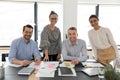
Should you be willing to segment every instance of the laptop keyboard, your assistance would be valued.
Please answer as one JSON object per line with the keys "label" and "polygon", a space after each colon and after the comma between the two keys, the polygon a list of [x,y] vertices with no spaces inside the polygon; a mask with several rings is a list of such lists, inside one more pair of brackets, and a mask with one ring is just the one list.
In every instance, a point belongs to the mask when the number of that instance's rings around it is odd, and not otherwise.
{"label": "laptop keyboard", "polygon": [[30,75],[34,70],[34,68],[30,67],[25,67],[21,69],[18,73],[20,75]]}

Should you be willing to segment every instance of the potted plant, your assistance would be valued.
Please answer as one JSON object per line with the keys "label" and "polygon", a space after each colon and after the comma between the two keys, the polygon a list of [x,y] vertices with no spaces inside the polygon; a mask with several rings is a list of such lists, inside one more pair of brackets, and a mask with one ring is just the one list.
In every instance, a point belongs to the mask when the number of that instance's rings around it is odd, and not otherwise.
{"label": "potted plant", "polygon": [[116,72],[115,68],[112,67],[112,65],[108,65],[105,67],[105,71],[104,75],[106,80],[120,80],[120,72]]}

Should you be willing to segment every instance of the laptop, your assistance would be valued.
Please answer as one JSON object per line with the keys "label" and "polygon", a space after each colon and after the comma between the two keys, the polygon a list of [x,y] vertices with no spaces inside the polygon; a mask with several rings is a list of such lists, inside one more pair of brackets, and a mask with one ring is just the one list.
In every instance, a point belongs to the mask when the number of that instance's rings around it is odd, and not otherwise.
{"label": "laptop", "polygon": [[88,75],[89,76],[93,76],[98,75],[98,68],[84,68],[80,71],[82,71]]}
{"label": "laptop", "polygon": [[36,69],[33,67],[24,67],[18,71],[18,75],[29,75]]}

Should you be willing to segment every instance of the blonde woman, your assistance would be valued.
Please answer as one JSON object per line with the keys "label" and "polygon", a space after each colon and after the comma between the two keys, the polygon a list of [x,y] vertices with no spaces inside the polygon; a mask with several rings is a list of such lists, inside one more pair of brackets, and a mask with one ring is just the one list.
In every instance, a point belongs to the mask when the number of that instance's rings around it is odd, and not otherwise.
{"label": "blonde woman", "polygon": [[50,24],[46,25],[43,30],[41,34],[41,40],[40,47],[43,51],[44,52],[44,56],[43,60],[46,61],[56,61],[60,59],[61,57],[61,33],[58,27],[55,26],[55,24],[56,24],[58,20],[58,16],[57,13],[56,13],[53,11],[52,10],[49,16],[49,18]]}

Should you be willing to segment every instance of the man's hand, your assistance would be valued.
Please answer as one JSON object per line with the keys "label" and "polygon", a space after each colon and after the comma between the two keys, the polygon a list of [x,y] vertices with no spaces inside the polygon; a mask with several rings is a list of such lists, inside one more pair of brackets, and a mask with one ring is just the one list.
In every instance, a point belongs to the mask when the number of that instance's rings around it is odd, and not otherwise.
{"label": "man's hand", "polygon": [[29,65],[31,62],[32,61],[26,60],[22,60],[21,62],[20,60],[20,65],[25,66]]}
{"label": "man's hand", "polygon": [[35,58],[35,65],[39,65],[41,61],[41,58],[39,57],[37,58]]}
{"label": "man's hand", "polygon": [[79,60],[75,59],[73,61],[72,59],[72,64],[76,65],[77,64],[79,63]]}

